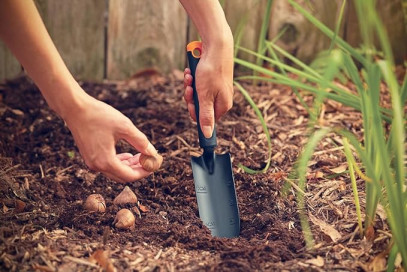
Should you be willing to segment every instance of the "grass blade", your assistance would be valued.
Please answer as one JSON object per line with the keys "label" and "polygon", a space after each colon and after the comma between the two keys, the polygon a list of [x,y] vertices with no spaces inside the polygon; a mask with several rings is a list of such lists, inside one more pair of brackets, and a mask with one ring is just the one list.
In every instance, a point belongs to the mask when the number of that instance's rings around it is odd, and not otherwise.
{"label": "grass blade", "polygon": [[[314,133],[310,138],[301,155],[298,161],[297,173],[298,179],[298,187],[303,191],[305,191],[306,176],[307,170],[308,161],[310,160],[314,150],[323,137],[325,137],[331,130],[328,128],[322,128]],[[297,198],[298,207],[301,224],[305,239],[307,248],[313,247],[314,243],[313,237],[310,228],[306,213],[304,197],[306,197],[302,193],[298,193]]]}
{"label": "grass blade", "polygon": [[234,83],[245,98],[251,106],[255,112],[261,123],[264,132],[266,136],[268,147],[268,156],[265,167],[263,169],[259,170],[254,170],[247,167],[239,163],[239,167],[249,174],[264,173],[267,171],[270,165],[271,161],[271,155],[272,151],[271,140],[270,134],[266,123],[261,112],[254,101],[252,99],[249,94],[239,83],[235,81]]}
{"label": "grass blade", "polygon": [[354,172],[353,165],[356,165],[355,159],[353,157],[347,138],[343,138],[343,143],[344,149],[348,164],[351,181],[355,204],[358,221],[358,224],[360,233],[360,237],[363,237],[363,230],[361,212],[358,193],[357,184]]}

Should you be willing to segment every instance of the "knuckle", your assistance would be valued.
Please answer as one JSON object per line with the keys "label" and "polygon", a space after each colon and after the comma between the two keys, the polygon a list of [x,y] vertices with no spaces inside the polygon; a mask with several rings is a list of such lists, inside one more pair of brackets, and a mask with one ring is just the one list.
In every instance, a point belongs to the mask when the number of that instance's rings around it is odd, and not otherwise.
{"label": "knuckle", "polygon": [[233,100],[232,99],[228,100],[225,104],[225,112],[229,110],[233,107]]}
{"label": "knuckle", "polygon": [[131,129],[132,130],[134,125],[133,125],[132,121],[128,118],[126,117],[121,124],[121,130],[123,135],[128,135],[131,133]]}
{"label": "knuckle", "polygon": [[90,170],[96,171],[99,169],[97,169],[95,164],[91,161],[85,161],[86,164]]}
{"label": "knuckle", "polygon": [[98,157],[87,161],[86,163],[91,170],[96,171],[103,171],[109,168],[111,164],[110,161],[102,157]]}
{"label": "knuckle", "polygon": [[95,161],[95,165],[98,170],[104,171],[110,168],[110,164],[109,160],[101,159],[99,159]]}
{"label": "knuckle", "polygon": [[201,123],[207,124],[211,124],[212,123],[214,118],[213,113],[214,112],[210,109],[201,109],[200,115],[200,119]]}
{"label": "knuckle", "polygon": [[90,169],[94,171],[98,171],[97,166],[95,162],[96,161],[96,157],[84,157],[84,161],[85,163],[88,167]]}

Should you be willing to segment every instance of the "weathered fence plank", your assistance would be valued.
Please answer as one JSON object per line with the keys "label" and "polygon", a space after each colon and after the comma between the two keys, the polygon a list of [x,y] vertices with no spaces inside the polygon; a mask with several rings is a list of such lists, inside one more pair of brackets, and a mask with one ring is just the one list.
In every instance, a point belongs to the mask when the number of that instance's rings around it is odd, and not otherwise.
{"label": "weathered fence plank", "polygon": [[133,0],[110,0],[109,7],[108,48],[107,75],[110,79],[124,79],[144,69],[152,68],[165,73],[175,68],[183,69],[185,61],[185,53],[187,22],[187,17],[186,13],[178,0],[157,0],[153,1]]}
{"label": "weathered fence plank", "polygon": [[[309,63],[316,57],[318,53],[329,48],[331,40],[305,18],[285,0],[274,0],[270,24],[269,39],[276,37],[279,33],[285,29],[285,33],[281,37],[277,43],[281,47],[289,52],[301,60]],[[401,0],[377,0],[378,12],[386,28],[390,44],[391,44],[396,62],[402,63],[407,56],[407,35]],[[305,0],[298,0],[298,2],[324,24],[334,31],[338,16],[338,12],[343,0],[326,1],[324,0],[316,0],[309,2]],[[353,1],[347,1],[347,6],[345,10],[341,27],[338,35],[353,46],[358,47],[362,41],[361,35],[359,29],[358,19]],[[376,47],[380,48],[379,44],[376,39]]]}
{"label": "weathered fence plank", "polygon": [[19,63],[9,50],[4,43],[0,41],[0,82],[1,82],[6,79],[10,79],[18,75],[22,70],[21,66]]}
{"label": "weathered fence plank", "polygon": [[[285,0],[274,0],[272,8],[270,27],[269,34],[269,39],[271,40],[282,32],[284,33],[276,43],[276,44],[289,52],[304,62],[311,62],[317,54],[322,50],[328,49],[331,42],[329,38],[320,31]],[[336,22],[336,16],[340,7],[338,4],[338,0],[333,1],[317,0],[312,1],[312,7],[307,0],[301,0],[296,2],[298,2],[329,28],[334,29]]]}
{"label": "weathered fence plank", "polygon": [[84,1],[80,0],[61,1],[47,0],[36,0],[36,3],[49,33],[66,64],[68,68],[75,77],[81,79],[93,80],[102,79],[104,74],[104,36],[105,22],[104,17],[106,9],[106,5],[105,1],[97,0],[88,0]]}
{"label": "weathered fence plank", "polygon": [[[189,41],[199,38],[193,24],[187,27],[187,15],[178,0],[156,0],[152,1],[134,0],[73,0],[69,1],[35,0],[47,28],[53,40],[71,72],[79,79],[92,80],[102,79],[106,74],[109,79],[124,79],[144,69],[155,68],[165,74],[175,68],[182,69],[185,65],[185,46]],[[286,32],[279,39],[278,44],[301,60],[309,63],[322,50],[329,48],[330,40],[310,23],[285,0],[273,0],[268,40],[274,39],[284,28]],[[234,34],[235,42],[246,48],[257,50],[258,39],[267,1],[263,0],[224,0],[225,15]],[[378,10],[389,34],[389,39],[397,62],[402,63],[407,57],[407,35],[406,25],[403,20],[402,0],[377,0]],[[323,0],[296,0],[331,29],[334,29],[342,0],[327,1]],[[339,35],[354,46],[358,46],[361,40],[355,11],[351,1],[347,1],[348,7],[345,12]],[[5,46],[0,41],[0,81],[16,76],[21,71],[21,67]],[[239,57],[253,61],[255,59],[240,52]],[[107,14],[109,14],[109,24],[106,25]],[[241,38],[239,43],[239,32]]]}
{"label": "weathered fence plank", "polygon": [[[388,38],[391,45],[394,57],[397,63],[402,64],[404,60],[407,60],[407,32],[403,10],[402,0],[378,0],[376,4],[379,8],[377,9],[380,17],[387,31]],[[344,39],[353,46],[358,47],[362,41],[357,15],[356,9],[353,1],[350,1],[347,10],[345,20],[346,18],[346,30],[344,35]],[[379,40],[375,38],[375,47],[380,48]]]}
{"label": "weathered fence plank", "polygon": [[[261,26],[265,12],[266,2],[268,1],[256,0],[226,0],[224,8],[226,17],[234,35],[235,42],[241,46],[250,50],[257,51],[258,42]],[[255,57],[239,52],[238,56],[244,59],[253,61]]]}

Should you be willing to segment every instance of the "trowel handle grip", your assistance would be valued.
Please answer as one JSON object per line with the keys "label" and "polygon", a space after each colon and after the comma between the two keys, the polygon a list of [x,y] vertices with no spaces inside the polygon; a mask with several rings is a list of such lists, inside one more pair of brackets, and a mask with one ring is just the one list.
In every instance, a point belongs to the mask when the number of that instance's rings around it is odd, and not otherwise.
{"label": "trowel handle grip", "polygon": [[197,126],[199,139],[200,147],[206,149],[211,148],[215,148],[217,144],[216,135],[216,127],[214,127],[213,133],[210,138],[205,138],[205,137],[201,129],[199,118],[199,102],[195,84],[195,74],[201,54],[202,50],[202,43],[198,41],[193,41],[195,42],[190,42],[187,46],[187,54],[189,66],[193,79],[192,84],[193,92],[193,96],[197,121]]}

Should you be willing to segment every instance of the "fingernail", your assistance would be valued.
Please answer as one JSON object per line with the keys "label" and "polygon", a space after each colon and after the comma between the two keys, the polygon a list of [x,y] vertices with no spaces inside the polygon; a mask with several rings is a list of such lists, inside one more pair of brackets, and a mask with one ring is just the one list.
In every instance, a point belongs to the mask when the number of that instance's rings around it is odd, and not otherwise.
{"label": "fingernail", "polygon": [[212,135],[212,127],[210,126],[203,126],[202,129],[203,135],[204,133],[205,138],[210,138]]}
{"label": "fingernail", "polygon": [[151,143],[149,143],[146,150],[147,155],[155,156],[158,152],[157,151]]}

